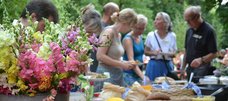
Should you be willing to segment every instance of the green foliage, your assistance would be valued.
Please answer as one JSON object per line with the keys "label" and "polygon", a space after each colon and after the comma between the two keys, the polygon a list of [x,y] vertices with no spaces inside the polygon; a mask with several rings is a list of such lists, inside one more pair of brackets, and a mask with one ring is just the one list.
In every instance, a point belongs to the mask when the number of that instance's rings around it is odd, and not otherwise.
{"label": "green foliage", "polygon": [[173,26],[174,26],[173,30],[176,34],[176,38],[177,42],[178,50],[184,50],[185,35],[186,34],[187,26],[187,25],[183,18],[183,14],[181,13],[177,14],[179,13],[177,13],[174,18],[175,18],[173,21]]}
{"label": "green foliage", "polygon": [[13,21],[13,19],[17,19],[21,16],[20,15],[24,8],[27,3],[27,0],[9,0],[11,1],[7,0],[0,0],[0,24],[3,23],[8,23]]}
{"label": "green foliage", "polygon": [[[228,14],[227,12],[228,10],[228,3],[224,4],[226,5],[220,5],[216,11],[218,14],[220,19],[220,23],[223,25],[223,29],[224,29],[222,34],[221,32],[222,36],[221,34],[221,40],[220,38],[221,41],[220,42],[221,48],[227,48],[228,46],[228,22],[227,24],[228,20],[228,16],[227,18]],[[220,1],[219,4],[221,4],[221,0],[218,1]]]}
{"label": "green foliage", "polygon": [[[80,16],[80,10],[88,4],[90,3],[94,4],[96,9],[101,12],[102,16],[103,5],[109,2],[113,2],[117,3],[120,7],[120,9],[128,8],[132,8],[138,13],[143,14],[148,17],[148,24],[143,36],[144,40],[149,32],[154,30],[153,22],[155,17],[158,12],[162,11],[167,12],[170,16],[173,23],[173,29],[176,34],[177,38],[177,44],[179,49],[182,50],[184,49],[184,43],[187,26],[183,18],[183,13],[185,8],[190,5],[200,5],[202,8],[202,14],[205,20],[209,22],[216,30],[219,48],[224,48],[228,47],[228,33],[228,28],[228,16],[228,8],[227,4],[225,5],[221,5],[222,0],[51,0],[57,7],[60,19],[60,25],[64,26],[65,25],[75,23],[76,19]],[[30,0],[9,0],[11,1],[4,0],[0,0],[0,24],[4,24],[11,23],[15,19],[19,18],[21,13],[25,6]]]}

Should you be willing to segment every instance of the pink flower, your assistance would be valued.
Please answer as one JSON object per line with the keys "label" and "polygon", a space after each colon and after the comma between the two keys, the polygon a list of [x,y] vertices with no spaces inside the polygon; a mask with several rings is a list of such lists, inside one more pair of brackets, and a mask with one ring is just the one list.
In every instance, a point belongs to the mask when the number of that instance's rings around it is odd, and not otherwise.
{"label": "pink flower", "polygon": [[66,72],[65,68],[64,67],[65,65],[63,55],[61,53],[61,49],[59,45],[55,43],[51,43],[50,45],[52,52],[51,56],[49,57],[53,59],[53,63],[56,64],[54,66],[56,67],[58,72],[61,73]]}
{"label": "pink flower", "polygon": [[71,83],[70,85],[71,79],[67,78],[69,79],[66,78],[61,80],[60,81],[58,87],[59,88],[59,92],[62,93],[66,93],[71,90]]}
{"label": "pink flower", "polygon": [[31,45],[31,49],[32,48],[34,52],[38,53],[39,49],[42,45],[43,44],[37,44],[35,43]]}

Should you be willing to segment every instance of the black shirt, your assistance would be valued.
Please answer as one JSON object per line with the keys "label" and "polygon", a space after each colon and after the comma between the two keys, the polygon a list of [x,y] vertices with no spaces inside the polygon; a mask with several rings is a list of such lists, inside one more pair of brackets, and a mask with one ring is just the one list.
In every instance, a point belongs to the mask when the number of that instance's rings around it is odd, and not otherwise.
{"label": "black shirt", "polygon": [[203,22],[197,30],[192,29],[194,28],[189,28],[186,33],[185,43],[186,55],[186,63],[190,63],[189,64],[196,58],[198,58],[206,55],[210,53],[216,53],[217,51],[216,35],[214,30],[212,26],[206,22]]}

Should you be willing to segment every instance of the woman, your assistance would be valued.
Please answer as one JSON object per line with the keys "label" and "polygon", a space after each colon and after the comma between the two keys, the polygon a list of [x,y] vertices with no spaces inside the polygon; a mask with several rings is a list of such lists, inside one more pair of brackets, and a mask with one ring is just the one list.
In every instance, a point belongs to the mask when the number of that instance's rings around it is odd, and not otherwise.
{"label": "woman", "polygon": [[[120,40],[121,40],[121,32],[125,33],[129,31],[132,26],[134,26],[137,20],[137,15],[133,9],[128,8],[121,10],[118,14],[117,12],[112,15],[112,19],[115,23],[111,26],[106,27],[102,32],[99,38],[99,39],[101,43],[97,51],[97,59],[99,62],[97,70],[98,74],[99,73],[109,72],[110,76],[110,78],[106,81],[117,85],[123,86],[123,73],[122,69],[127,70],[131,69],[135,67],[135,65],[128,61],[121,61],[121,56],[123,55],[124,51],[123,47]],[[94,88],[97,90],[101,90],[98,88],[102,88],[102,83],[98,84],[95,84],[95,86],[99,86]]]}
{"label": "woman", "polygon": [[[172,71],[173,69],[173,65],[172,61],[171,61],[174,56],[177,49],[176,42],[176,37],[175,33],[171,31],[172,24],[170,18],[168,14],[164,12],[160,12],[158,13],[157,14],[154,23],[154,25],[156,29],[155,31],[149,33],[146,40],[145,45],[145,54],[149,56],[151,58],[146,68],[146,74],[150,79],[150,80],[154,81],[155,78],[160,76],[164,76],[167,75],[168,71]],[[159,46],[160,43],[160,48]],[[164,60],[163,58],[164,56]],[[167,70],[168,69],[170,70]]]}
{"label": "woman", "polygon": [[[91,39],[91,44],[93,44],[94,48],[96,48],[98,43],[95,39],[99,37],[99,35],[101,32],[103,28],[102,29],[101,16],[99,13],[94,7],[94,5],[90,4],[88,5],[83,9],[82,14],[82,21],[86,32],[89,33],[89,36],[94,37],[92,41]],[[96,49],[92,49],[94,50],[92,51],[90,56],[93,60],[93,62],[90,66],[90,69],[88,69],[92,72],[96,72],[97,66],[98,66],[98,62],[96,58],[97,49],[96,51]],[[92,35],[95,34],[94,36]]]}
{"label": "woman", "polygon": [[24,26],[28,26],[29,25],[29,21],[28,21],[29,19],[27,18],[27,14],[28,12],[29,16],[31,16],[33,22],[38,21],[37,30],[38,31],[40,31],[42,33],[45,29],[45,21],[42,19],[44,18],[48,19],[51,22],[58,23],[59,19],[58,11],[57,10],[55,6],[51,1],[47,0],[30,0],[30,1],[26,6],[22,12],[21,15],[21,22],[22,22]]}
{"label": "woman", "polygon": [[[141,63],[143,63],[144,45],[142,38],[141,34],[142,35],[146,27],[147,23],[147,19],[144,15],[140,14],[138,15],[137,16],[137,23],[133,28],[131,32],[126,35],[123,39],[123,44],[125,51],[125,53],[123,57],[123,60],[133,61],[137,61]],[[141,82],[144,78],[144,75],[141,70],[143,65],[139,66],[141,67],[137,66],[136,67],[136,68],[129,70],[125,70],[124,73],[123,78],[124,76],[124,81],[127,86],[131,86],[135,81]]]}

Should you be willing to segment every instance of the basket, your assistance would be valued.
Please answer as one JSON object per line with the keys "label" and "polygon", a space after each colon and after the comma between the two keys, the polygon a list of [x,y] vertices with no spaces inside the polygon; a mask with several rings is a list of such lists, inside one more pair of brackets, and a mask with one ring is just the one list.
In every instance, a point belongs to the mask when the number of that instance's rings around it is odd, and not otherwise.
{"label": "basket", "polygon": [[155,92],[157,92],[165,94],[169,96],[191,96],[195,95],[193,91],[189,89],[177,90],[163,90],[159,89],[156,89],[152,90],[152,93]]}
{"label": "basket", "polygon": [[153,89],[152,92],[153,93],[159,92],[167,95],[168,96],[172,97],[173,96],[194,96],[195,94],[193,90],[191,89],[182,89],[183,85],[173,85],[169,86],[172,87],[168,90],[158,89]]}

